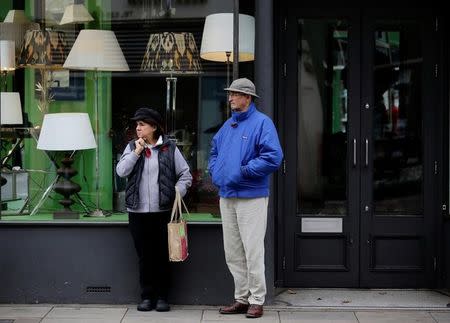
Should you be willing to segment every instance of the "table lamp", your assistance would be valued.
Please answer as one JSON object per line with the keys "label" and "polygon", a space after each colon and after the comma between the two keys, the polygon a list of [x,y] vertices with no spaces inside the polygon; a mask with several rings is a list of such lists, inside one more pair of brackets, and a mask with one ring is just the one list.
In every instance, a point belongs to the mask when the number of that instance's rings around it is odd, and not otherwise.
{"label": "table lamp", "polygon": [[23,118],[21,105],[20,94],[17,92],[0,92],[0,125],[23,125]]}
{"label": "table lamp", "polygon": [[59,151],[72,152],[71,154],[67,153],[65,157],[62,161],[63,166],[57,170],[59,180],[53,185],[53,189],[58,193],[65,197],[58,202],[65,207],[62,211],[58,211],[53,214],[53,219],[79,219],[79,212],[72,211],[70,207],[74,202],[70,196],[80,191],[81,187],[77,184],[71,181],[71,177],[76,175],[77,171],[71,167],[73,160],[74,153],[79,150],[93,149],[97,147],[88,114],[86,113],[54,113],[52,114],[45,114],[38,142],[37,149],[49,151]]}
{"label": "table lamp", "polygon": [[[20,97],[19,93],[15,92],[0,92],[0,125],[19,125],[23,124],[22,110],[21,106]],[[15,149],[20,143],[16,143],[10,150],[6,156],[1,158],[1,163],[0,170],[3,168]],[[0,182],[2,187],[6,182],[6,178],[0,175]]]}

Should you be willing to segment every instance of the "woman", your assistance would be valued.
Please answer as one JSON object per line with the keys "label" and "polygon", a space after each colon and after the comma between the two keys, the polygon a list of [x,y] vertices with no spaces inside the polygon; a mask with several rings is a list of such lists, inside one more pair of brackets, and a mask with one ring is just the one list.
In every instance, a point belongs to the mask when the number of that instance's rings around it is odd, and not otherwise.
{"label": "woman", "polygon": [[129,227],[132,235],[139,260],[140,283],[141,289],[141,301],[136,308],[140,311],[149,311],[154,308],[158,311],[169,311],[170,307],[167,300],[169,279],[169,270],[167,228],[175,195],[175,185],[183,197],[192,181],[192,177],[189,171],[189,166],[173,141],[164,135],[161,116],[157,111],[147,108],[139,108],[132,119],[136,122],[136,131],[137,139],[129,142],[116,168],[117,174],[121,177],[127,177],[125,204],[129,213]]}

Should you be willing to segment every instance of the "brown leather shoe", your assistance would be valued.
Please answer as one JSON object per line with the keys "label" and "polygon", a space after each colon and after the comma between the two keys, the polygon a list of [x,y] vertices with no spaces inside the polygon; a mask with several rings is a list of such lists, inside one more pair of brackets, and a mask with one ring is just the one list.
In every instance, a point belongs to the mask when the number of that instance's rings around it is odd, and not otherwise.
{"label": "brown leather shoe", "polygon": [[263,314],[263,306],[261,305],[251,304],[249,307],[247,312],[246,315],[247,318],[258,318],[262,316]]}
{"label": "brown leather shoe", "polygon": [[244,304],[236,301],[231,305],[226,307],[220,308],[219,313],[222,314],[243,314],[247,313],[249,306],[248,304]]}

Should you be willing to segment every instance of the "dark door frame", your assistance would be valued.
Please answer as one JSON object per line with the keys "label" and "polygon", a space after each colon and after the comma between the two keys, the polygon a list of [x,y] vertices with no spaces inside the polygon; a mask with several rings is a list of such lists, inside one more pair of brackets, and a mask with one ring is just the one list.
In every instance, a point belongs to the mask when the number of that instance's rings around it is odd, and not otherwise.
{"label": "dark door frame", "polygon": [[[436,107],[435,113],[422,117],[431,119],[427,120],[437,126],[435,129],[425,128],[423,134],[426,151],[423,156],[431,156],[428,167],[436,161],[438,168],[438,174],[434,178],[434,186],[424,182],[424,187],[427,185],[433,189],[423,197],[428,201],[424,206],[430,209],[429,214],[433,214],[432,225],[436,238],[432,245],[434,263],[428,263],[427,266],[437,266],[437,270],[429,284],[429,287],[443,286],[443,284],[450,285],[443,275],[449,270],[448,276],[450,276],[450,270],[443,269],[445,262],[450,269],[450,261],[444,255],[448,254],[450,249],[441,246],[444,238],[442,213],[449,214],[439,208],[444,204],[449,205],[448,196],[445,192],[448,185],[448,147],[448,111],[443,107],[448,106],[448,97],[443,94],[448,90],[447,71],[449,67],[447,63],[448,54],[447,45],[433,48],[436,64],[442,67],[443,73],[439,73],[435,79],[431,78],[434,73],[429,74],[424,80],[424,82],[434,81],[436,94],[423,99],[428,101],[424,105]],[[274,39],[278,44],[276,53],[277,63],[277,94],[279,129],[295,129],[295,123],[296,117],[290,113],[290,102],[296,103],[297,98],[287,97],[286,93],[292,93],[296,84],[295,76],[285,62],[295,61],[294,53],[287,51],[287,46],[292,45],[292,33],[292,29],[295,24],[295,15],[290,14],[300,7],[296,4],[290,4],[282,6],[278,13],[281,16],[275,29],[281,34]],[[277,229],[277,247],[276,286],[287,286],[285,273],[286,263],[285,251],[287,246],[285,241],[286,229],[286,217],[288,210],[295,210],[294,199],[287,204],[284,197],[291,193],[285,181],[293,180],[295,186],[295,175],[296,167],[295,162],[286,162],[284,176],[279,176],[278,183],[278,204],[282,215],[276,219]],[[315,18],[332,17],[348,17],[350,12],[362,15],[358,9],[342,10],[333,9],[327,12],[322,9],[313,9],[307,8],[308,15]],[[382,17],[396,17],[405,10],[390,9],[389,13]],[[361,97],[361,102],[363,101],[361,87],[353,85],[353,95]],[[449,34],[438,30],[436,37],[440,40],[432,45],[445,44],[442,34]],[[289,161],[296,159],[295,152],[285,150],[285,159]],[[290,131],[285,130],[281,134],[284,147],[289,146],[290,140],[285,134]],[[438,181],[438,176],[446,178]],[[430,131],[435,131],[434,135],[430,135]],[[419,10],[418,15],[422,15],[423,12]],[[450,224],[446,221],[448,227],[450,231]],[[374,14],[381,11],[373,10]],[[357,226],[359,231],[359,218]]]}
{"label": "dark door frame", "polygon": [[[286,20],[281,20],[283,35],[284,42],[278,46],[281,60],[278,102],[279,106],[284,108],[278,110],[278,118],[281,122],[280,128],[289,129],[284,137],[285,157],[285,174],[280,180],[278,187],[284,190],[279,196],[279,204],[282,208],[283,218],[278,219],[278,228],[282,230],[279,236],[279,246],[284,246],[278,249],[282,254],[278,257],[279,265],[279,282],[287,282],[284,269],[291,265],[284,253],[287,247],[284,237],[288,234],[285,230],[286,224],[286,215],[289,210],[295,210],[295,198],[290,198],[293,192],[286,187],[295,187],[296,162],[296,155],[293,149],[285,149],[292,145],[295,140],[292,135],[297,126],[296,122],[297,118],[296,110],[291,107],[297,107],[296,103],[298,98],[296,94],[297,74],[297,67],[288,65],[289,62],[296,62],[296,51],[288,50],[288,46],[298,45],[287,39],[297,39],[297,28],[296,15],[286,14]],[[334,287],[356,287],[358,283],[359,260],[356,256],[351,257],[350,253],[355,255],[359,254],[359,216],[358,218],[359,207],[358,203],[350,203],[348,213],[354,216],[343,216],[343,226],[349,228],[348,232],[327,234],[323,235],[348,246],[347,251],[345,268],[336,268],[337,272],[332,273],[336,276]],[[321,9],[309,9],[300,16],[307,18],[341,18],[353,21],[356,26],[360,24],[359,10],[352,9],[338,8],[328,11]],[[359,100],[360,94],[359,69],[352,69],[348,77],[349,85],[353,90],[349,98],[352,102],[349,107],[350,111],[359,118]],[[351,65],[360,66],[360,56],[358,55],[360,48],[358,27],[350,32],[355,40],[348,48]],[[304,273],[307,286],[315,286],[330,275],[330,271],[325,269],[319,277],[308,276],[307,268]],[[347,190],[359,194],[359,177],[351,176],[352,182],[347,185]],[[360,133],[352,133],[358,129],[351,128],[348,138],[358,137]],[[347,156],[353,156],[353,145],[347,145]],[[348,159],[347,168],[350,173],[355,171],[350,159]],[[351,278],[349,276],[350,271],[357,275]],[[359,200],[354,194],[351,199]],[[303,236],[308,237],[308,233]]]}
{"label": "dark door frame", "polygon": [[[437,164],[437,132],[435,127],[437,123],[436,115],[438,105],[437,80],[434,67],[438,62],[437,57],[436,38],[431,37],[435,32],[435,18],[432,12],[424,8],[416,9],[398,9],[386,10],[370,8],[372,9],[363,11],[362,18],[364,22],[363,27],[363,33],[369,35],[374,33],[374,21],[380,18],[394,20],[398,18],[412,20],[417,19],[422,28],[420,38],[423,42],[422,88],[423,92],[422,106],[423,170],[423,217],[406,216],[396,217],[386,217],[374,216],[371,204],[373,200],[372,190],[362,190],[361,211],[366,204],[372,209],[367,214],[361,213],[361,249],[360,253],[361,265],[361,271],[360,281],[361,287],[390,287],[393,275],[398,285],[408,287],[414,287],[411,281],[414,277],[414,272],[421,268],[400,268],[386,269],[386,274],[381,273],[385,270],[372,268],[374,260],[369,252],[365,252],[363,247],[367,239],[368,248],[374,252],[376,239],[396,239],[402,236],[413,241],[417,238],[407,230],[403,230],[398,222],[408,218],[412,226],[419,230],[423,228],[423,238],[419,240],[423,245],[424,258],[423,269],[426,273],[422,287],[436,287],[435,263],[437,259],[436,248],[436,238],[431,241],[425,237],[436,237],[436,217],[437,193],[436,189],[438,180],[435,170],[435,161]],[[361,54],[363,58],[361,76],[363,80],[361,90],[361,107],[367,102],[374,104],[374,99],[372,89],[374,88],[373,79],[369,77],[373,68],[373,43],[367,37],[363,42]],[[370,110],[363,109],[363,115],[361,119],[361,137],[371,138],[372,121],[373,115]],[[372,185],[373,165],[374,160],[370,159],[369,167],[362,170],[362,187],[368,188]],[[379,234],[387,227],[396,227],[395,234]],[[373,152],[373,142],[369,142],[369,150]],[[403,275],[394,275],[392,271],[397,271]],[[430,109],[435,113],[427,113]],[[418,223],[424,222],[423,227]],[[391,275],[387,274],[390,269]]]}

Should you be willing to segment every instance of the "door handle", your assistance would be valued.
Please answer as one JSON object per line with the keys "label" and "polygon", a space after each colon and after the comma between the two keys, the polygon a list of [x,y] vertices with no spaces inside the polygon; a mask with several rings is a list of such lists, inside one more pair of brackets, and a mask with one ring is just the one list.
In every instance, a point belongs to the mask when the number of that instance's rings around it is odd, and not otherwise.
{"label": "door handle", "polygon": [[357,159],[357,141],[354,137],[353,142],[353,166],[356,167]]}
{"label": "door handle", "polygon": [[369,151],[369,141],[366,137],[365,142],[365,166],[367,167],[369,163],[369,155],[368,157]]}

